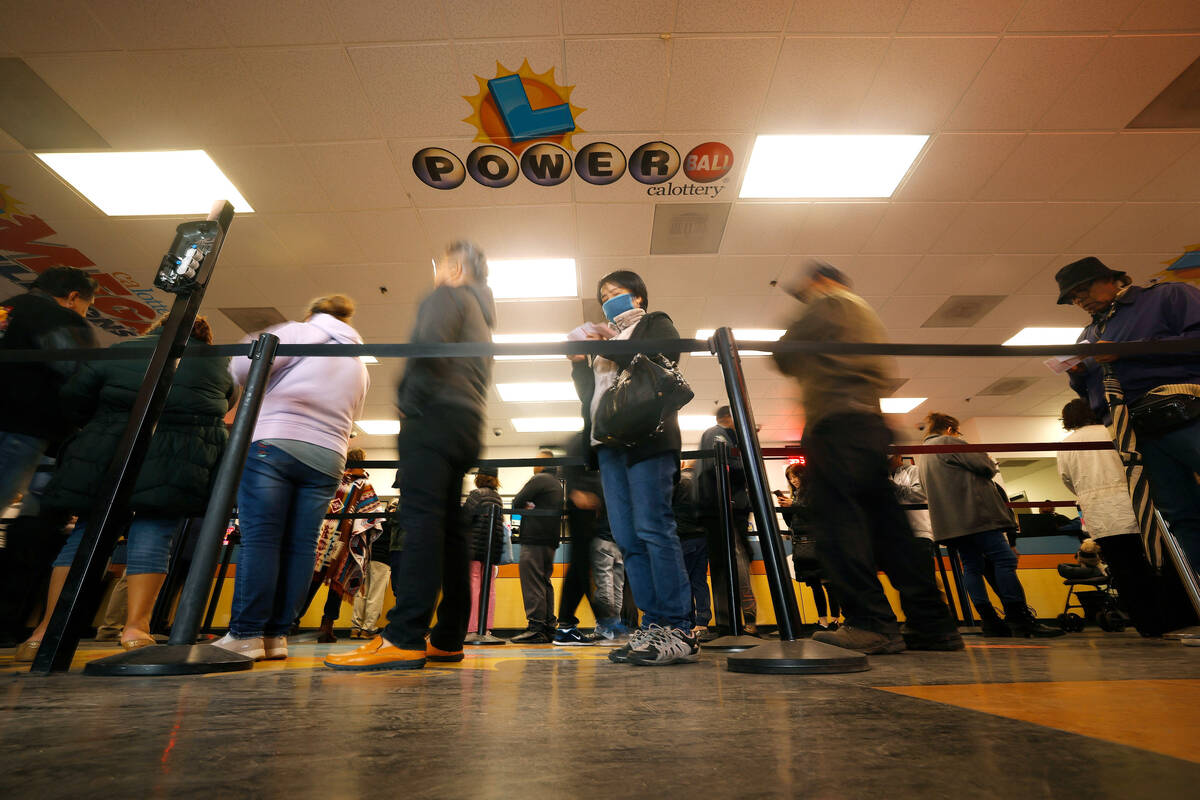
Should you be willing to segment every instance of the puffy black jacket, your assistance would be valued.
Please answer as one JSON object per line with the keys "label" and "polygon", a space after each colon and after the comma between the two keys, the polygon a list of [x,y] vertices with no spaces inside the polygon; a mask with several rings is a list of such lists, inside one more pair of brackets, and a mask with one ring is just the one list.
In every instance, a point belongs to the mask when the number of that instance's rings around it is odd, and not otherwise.
{"label": "puffy black jacket", "polygon": [[468,495],[462,507],[462,526],[469,533],[471,546],[471,560],[484,562],[489,538],[489,522],[490,509],[495,508],[493,527],[491,538],[492,543],[491,564],[500,565],[504,539],[503,526],[502,501],[498,492],[491,488],[477,488]]}
{"label": "puffy black jacket", "polygon": [[[131,510],[173,517],[197,516],[205,509],[215,469],[228,437],[223,421],[235,392],[227,358],[182,358],[132,496]],[[64,406],[78,421],[88,419],[82,430],[66,443],[46,492],[42,507],[86,514],[100,489],[114,452],[124,430],[149,360],[89,361],[64,385],[61,396]],[[154,347],[158,333],[116,343],[113,348]]]}
{"label": "puffy black jacket", "polygon": [[[70,361],[50,361],[38,363],[5,363],[0,381],[0,430],[46,439],[53,447],[75,428],[60,406],[59,392],[66,378],[76,371],[77,363]],[[61,306],[47,293],[35,289],[0,302],[0,349],[70,349],[96,346],[95,335],[90,325],[76,313]]]}

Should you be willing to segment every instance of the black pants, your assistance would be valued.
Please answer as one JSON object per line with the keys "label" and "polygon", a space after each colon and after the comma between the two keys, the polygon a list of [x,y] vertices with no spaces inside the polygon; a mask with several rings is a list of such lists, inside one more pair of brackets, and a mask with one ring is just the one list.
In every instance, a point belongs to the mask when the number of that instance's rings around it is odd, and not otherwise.
{"label": "black pants", "polygon": [[[727,542],[720,518],[713,516],[700,516],[700,522],[706,533],[710,578],[712,586],[712,609],[714,624],[720,631],[729,630],[728,611]],[[744,551],[748,565],[751,555],[748,539],[749,511],[734,510],[733,523],[736,546]],[[756,622],[757,605],[751,587],[738,585],[743,621]]]}
{"label": "black pants", "polygon": [[814,603],[819,617],[824,617],[828,616],[836,618],[840,613],[840,608],[834,590],[822,581],[819,576],[797,574],[797,580],[808,585],[812,591]]}
{"label": "black pants", "polygon": [[576,613],[583,598],[587,596],[591,604],[591,554],[596,516],[595,510],[570,508],[567,514],[567,518],[570,541],[570,559],[561,589],[558,619],[558,623],[562,628],[576,627],[580,623]]}
{"label": "black pants", "polygon": [[392,580],[397,602],[388,614],[388,624],[382,636],[401,649],[423,649],[440,587],[443,598],[437,608],[438,622],[430,634],[431,645],[444,650],[459,650],[466,634],[470,613],[469,534],[460,524],[459,515],[463,476],[478,458],[481,420],[469,414],[444,410],[437,413],[403,420],[398,440],[399,467],[396,480],[401,493],[400,524],[406,533],[403,550],[393,554]]}
{"label": "black pants", "polygon": [[[1143,635],[1159,636],[1167,630],[1164,605],[1166,592],[1164,583],[1154,571],[1145,554],[1141,535],[1136,533],[1101,537],[1098,541],[1103,559],[1108,565],[1112,583],[1118,594],[1121,608],[1128,614],[1137,630]],[[1164,570],[1171,569],[1169,564],[1164,566]]]}
{"label": "black pants", "polygon": [[930,563],[916,557],[912,532],[905,513],[896,499],[887,468],[887,448],[893,437],[880,414],[852,413],[826,417],[804,432],[803,446],[806,454],[817,553],[835,591],[849,626],[886,634],[898,633],[899,625],[876,574],[882,568],[899,593],[909,628],[916,632],[932,634],[954,632],[956,623],[941,600]]}

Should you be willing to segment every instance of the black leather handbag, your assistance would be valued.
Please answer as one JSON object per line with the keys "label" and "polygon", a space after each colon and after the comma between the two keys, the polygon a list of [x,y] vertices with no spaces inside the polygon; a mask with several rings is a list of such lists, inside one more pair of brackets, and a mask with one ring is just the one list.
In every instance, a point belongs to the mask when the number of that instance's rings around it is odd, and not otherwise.
{"label": "black leather handbag", "polygon": [[630,447],[646,441],[663,430],[665,418],[691,401],[695,395],[676,365],[660,354],[639,353],[633,357],[628,367],[622,370],[600,400],[593,422],[593,437],[599,442],[615,446]]}
{"label": "black leather handbag", "polygon": [[1140,436],[1151,438],[1169,433],[1190,424],[1200,418],[1200,397],[1178,394],[1176,395],[1149,395],[1136,403],[1129,406],[1130,421],[1135,432]]}

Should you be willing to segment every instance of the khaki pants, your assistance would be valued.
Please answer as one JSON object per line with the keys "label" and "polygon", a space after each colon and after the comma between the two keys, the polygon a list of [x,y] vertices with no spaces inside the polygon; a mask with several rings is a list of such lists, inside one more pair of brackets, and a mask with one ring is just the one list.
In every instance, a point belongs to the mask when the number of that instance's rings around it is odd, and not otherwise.
{"label": "khaki pants", "polygon": [[354,598],[352,617],[352,627],[356,629],[374,631],[380,616],[390,579],[390,566],[386,563],[372,560],[368,565],[368,569],[364,572],[363,581],[358,594]]}
{"label": "khaki pants", "polygon": [[108,601],[102,621],[102,625],[98,627],[95,640],[104,641],[119,639],[124,627],[127,611],[127,577],[123,574],[116,580]]}

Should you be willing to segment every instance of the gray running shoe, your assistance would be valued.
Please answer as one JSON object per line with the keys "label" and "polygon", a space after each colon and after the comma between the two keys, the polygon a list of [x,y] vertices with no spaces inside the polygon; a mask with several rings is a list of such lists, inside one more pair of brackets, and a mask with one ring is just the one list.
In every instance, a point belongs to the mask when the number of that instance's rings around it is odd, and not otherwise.
{"label": "gray running shoe", "polygon": [[608,656],[609,660],[615,663],[629,663],[630,659],[630,655],[635,647],[640,647],[650,636],[655,635],[656,631],[661,630],[660,626],[653,625],[648,629],[637,629],[630,634],[626,643],[614,650],[610,652]]}
{"label": "gray running shoe", "polygon": [[682,663],[691,663],[697,661],[700,650],[698,638],[695,633],[678,628],[659,628],[644,646],[630,652],[629,663],[641,666],[661,666]]}

